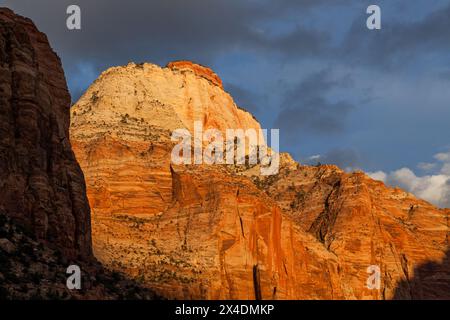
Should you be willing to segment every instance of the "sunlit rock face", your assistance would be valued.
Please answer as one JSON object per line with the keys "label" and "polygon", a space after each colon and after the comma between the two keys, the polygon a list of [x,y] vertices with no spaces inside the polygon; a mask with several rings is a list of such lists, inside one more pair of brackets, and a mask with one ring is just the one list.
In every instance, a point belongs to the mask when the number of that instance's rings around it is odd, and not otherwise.
{"label": "sunlit rock face", "polygon": [[[315,167],[299,166],[295,171],[290,168],[282,168],[279,175],[271,179],[265,186],[268,195],[276,201],[285,214],[295,221],[302,230],[311,234],[330,252],[336,255],[339,260],[341,282],[350,296],[359,299],[385,299],[450,298],[450,269],[448,265],[449,209],[439,209],[398,188],[388,188],[381,182],[373,180],[362,172],[346,173],[335,166],[321,166]],[[381,268],[380,290],[369,290],[364,285],[368,277],[367,268],[370,264]],[[429,262],[443,264],[447,260],[447,267],[429,268],[425,265]]]}
{"label": "sunlit rock face", "polygon": [[[206,299],[368,299],[415,298],[430,290],[424,280],[418,282],[414,269],[428,261],[438,261],[444,257],[448,238],[448,211],[440,210],[397,189],[390,189],[360,173],[349,174],[333,166],[308,167],[299,165],[288,154],[282,154],[280,173],[272,176],[261,176],[259,166],[205,165],[174,165],[171,161],[171,152],[175,143],[170,140],[173,131],[182,127],[194,132],[194,122],[199,121],[205,129],[215,128],[224,133],[228,129],[261,129],[252,115],[236,106],[230,95],[223,90],[220,78],[208,68],[186,61],[171,63],[164,68],[151,64],[134,64],[108,69],[91,86],[71,110],[71,141],[86,178],[89,201],[91,206],[94,253],[97,258],[112,269],[124,271],[167,298]],[[378,266],[381,272],[380,289],[367,289],[367,268],[372,265]]]}

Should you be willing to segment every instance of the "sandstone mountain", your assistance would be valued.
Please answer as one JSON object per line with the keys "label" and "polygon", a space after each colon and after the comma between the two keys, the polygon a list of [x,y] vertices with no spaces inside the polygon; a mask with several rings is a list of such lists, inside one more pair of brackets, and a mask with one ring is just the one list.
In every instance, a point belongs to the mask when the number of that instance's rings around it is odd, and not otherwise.
{"label": "sandstone mountain", "polygon": [[[70,98],[60,60],[51,48],[45,35],[37,30],[31,20],[15,15],[10,9],[0,8],[0,295],[0,299],[65,299],[72,298],[83,299],[98,298],[107,299],[140,297],[145,298],[156,297],[151,291],[141,288],[133,281],[128,280],[119,274],[106,273],[92,255],[90,211],[83,174],[76,160],[69,141]],[[71,263],[82,267],[82,289],[73,291],[66,287],[66,269]]]}
{"label": "sandstone mountain", "polygon": [[[192,132],[195,122],[199,121],[205,129],[260,129],[260,125],[251,114],[236,105],[230,95],[224,91],[221,79],[209,68],[187,61],[170,62],[165,68],[150,64],[131,64],[106,70],[71,110],[69,94],[60,61],[49,45],[46,36],[37,30],[33,22],[0,7],[0,233],[0,298],[69,298],[86,299],[155,298],[154,292],[137,285],[137,281],[167,298],[234,299],[383,299],[450,298],[449,210],[437,208],[399,189],[389,188],[359,172],[347,173],[334,166],[302,166],[283,153],[279,174],[261,177],[258,165],[173,165],[170,156],[174,144],[169,137],[175,129],[185,128]],[[83,272],[83,290],[73,292],[65,286],[67,265],[81,264]],[[374,265],[381,269],[380,289],[367,289],[367,268]],[[95,260],[94,256],[110,269],[126,273],[136,280],[131,281],[119,274],[107,271]],[[76,161],[72,146],[83,171]]]}
{"label": "sandstone mountain", "polygon": [[[92,214],[93,247],[95,256],[111,269],[124,271],[167,298],[226,299],[370,299],[449,297],[449,268],[420,269],[422,265],[431,261],[438,263],[444,259],[448,248],[448,210],[440,210],[400,190],[389,188],[361,173],[346,173],[334,166],[309,167],[300,165],[285,154],[281,155],[281,171],[275,176],[260,176],[257,165],[230,166],[224,165],[175,165],[171,163],[171,151],[174,145],[170,138],[174,129],[186,128],[192,132],[194,121],[200,121],[205,128],[216,128],[223,132],[228,128],[259,129],[260,125],[249,113],[238,107],[224,90],[220,78],[208,68],[186,61],[169,63],[165,68],[146,63],[112,68],[103,73],[72,108],[70,136],[73,147],[85,175]],[[367,268],[376,264],[381,269],[381,286],[377,291],[366,288]]]}

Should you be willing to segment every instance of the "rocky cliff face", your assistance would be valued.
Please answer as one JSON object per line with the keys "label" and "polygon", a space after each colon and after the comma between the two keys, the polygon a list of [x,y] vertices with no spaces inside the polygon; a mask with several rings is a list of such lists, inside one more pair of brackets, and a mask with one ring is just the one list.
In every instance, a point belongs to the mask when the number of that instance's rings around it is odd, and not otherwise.
{"label": "rocky cliff face", "polygon": [[182,72],[192,72],[196,75],[205,79],[209,81],[213,84],[223,89],[222,81],[219,76],[210,69],[210,68],[196,64],[190,61],[176,61],[168,63],[167,68]]}
{"label": "rocky cliff face", "polygon": [[[215,128],[225,134],[226,129],[249,128],[260,129],[260,125],[249,113],[238,108],[229,94],[225,93],[218,84],[205,78],[206,68],[198,66],[192,69],[180,68],[178,63],[164,69],[148,63],[139,65],[131,64],[127,66],[111,68],[103,73],[72,108],[71,139],[89,185],[88,194],[96,194],[95,198],[90,197],[94,212],[125,213],[129,208],[134,213],[157,213],[166,209],[172,201],[172,180],[170,174],[170,153],[173,145],[169,139],[173,130],[185,128],[194,133],[194,122],[200,122],[204,129]],[[204,72],[195,71],[199,69]]]}
{"label": "rocky cliff face", "polygon": [[[168,298],[295,299],[369,299],[414,298],[429,290],[425,281],[415,281],[418,275],[412,270],[426,262],[443,260],[448,243],[448,211],[440,210],[399,190],[390,189],[360,173],[348,174],[333,166],[309,167],[299,165],[286,154],[281,155],[282,169],[277,176],[260,177],[258,166],[192,165],[172,165],[170,154],[174,144],[169,138],[174,129],[185,128],[193,132],[194,121],[200,121],[205,128],[216,128],[223,132],[228,128],[261,128],[252,116],[236,106],[232,99],[222,88],[220,79],[208,68],[184,61],[170,64],[165,69],[149,64],[131,64],[106,70],[72,109],[71,140],[86,177],[89,200],[92,208],[93,242],[96,257],[112,269],[123,270]],[[366,287],[368,277],[367,268],[372,265],[380,266],[381,289],[371,290]],[[437,276],[431,273],[420,272],[424,279]],[[447,275],[440,268],[440,277],[445,280]],[[445,294],[445,287],[438,294]]]}
{"label": "rocky cliff face", "polygon": [[[157,298],[152,291],[143,288],[119,274],[105,271],[92,255],[90,213],[83,174],[73,154],[69,140],[69,117],[70,99],[60,61],[49,45],[46,36],[38,31],[31,20],[15,15],[10,9],[0,8],[0,296],[0,300],[7,299],[150,299]],[[81,267],[81,290],[69,290],[66,285],[67,267],[73,263]]]}
{"label": "rocky cliff face", "polygon": [[281,212],[274,202],[258,190],[248,179],[232,175],[225,170],[190,168],[172,168],[172,174],[174,198],[167,210],[156,214],[133,214],[129,208],[120,214],[93,214],[94,247],[96,256],[105,264],[116,270],[124,270],[166,297],[192,299],[265,299],[332,298],[341,297],[335,256],[325,250],[315,241],[314,237],[304,233],[287,218],[282,218]]}
{"label": "rocky cliff face", "polygon": [[[205,128],[217,128],[223,132],[228,128],[259,129],[259,125],[250,114],[238,108],[211,71],[198,65],[176,63],[164,68],[149,64],[137,65],[133,64],[108,70],[92,85],[72,110],[71,139],[76,153],[85,173],[93,216],[94,251],[96,256],[105,264],[117,270],[124,270],[143,281],[163,295],[172,298],[233,298],[237,299],[314,297],[330,298],[334,296],[330,289],[336,268],[335,258],[320,247],[308,243],[315,238],[302,232],[287,218],[283,219],[279,207],[259,190],[248,177],[237,175],[235,168],[203,165],[177,166],[171,164],[170,154],[174,144],[170,139],[171,131],[181,128],[193,129],[194,121],[200,121]],[[315,286],[308,274],[318,274],[323,283]],[[305,272],[296,276],[295,264]],[[330,274],[317,271],[331,269]]]}
{"label": "rocky cliff face", "polygon": [[[358,299],[371,298],[375,299],[450,298],[450,268],[443,268],[438,272],[432,269],[422,268],[419,272],[415,269],[428,262],[440,263],[448,256],[449,226],[449,211],[437,208],[399,189],[387,188],[382,182],[374,181],[363,173],[346,173],[334,166],[307,167],[298,165],[295,171],[292,167],[280,169],[280,174],[262,182],[263,188],[271,198],[275,200],[286,215],[293,219],[304,231],[314,235],[324,248],[338,257],[341,274],[341,280],[349,295]],[[369,290],[362,287],[368,276],[366,269],[369,265],[379,266],[382,275],[380,290]],[[397,286],[402,281],[402,287]]]}
{"label": "rocky cliff face", "polygon": [[8,9],[0,9],[0,194],[0,210],[33,231],[37,238],[45,240],[63,250],[68,257],[91,257],[90,211],[86,195],[83,174],[72,152],[69,137],[69,118],[70,98],[60,61],[49,45],[46,36],[37,30],[31,20],[16,15]]}

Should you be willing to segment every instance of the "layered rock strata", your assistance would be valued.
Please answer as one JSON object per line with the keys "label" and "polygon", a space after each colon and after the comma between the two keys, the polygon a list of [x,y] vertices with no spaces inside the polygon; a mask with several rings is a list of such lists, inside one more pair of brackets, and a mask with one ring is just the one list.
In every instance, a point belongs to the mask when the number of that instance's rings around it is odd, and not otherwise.
{"label": "layered rock strata", "polygon": [[70,98],[60,60],[51,48],[45,35],[37,30],[31,20],[16,15],[8,9],[0,9],[0,194],[0,210],[31,230],[38,239],[47,240],[49,244],[57,246],[69,257],[81,256],[88,258],[92,257],[90,222],[90,210],[86,194],[83,174],[74,156],[69,139],[69,118]]}
{"label": "layered rock strata", "polygon": [[[286,154],[281,155],[281,170],[276,176],[260,176],[259,165],[228,166],[224,165],[174,165],[171,161],[171,152],[175,144],[170,138],[175,129],[185,128],[193,133],[195,121],[200,121],[205,129],[213,127],[224,133],[228,129],[260,129],[258,122],[248,113],[237,107],[230,96],[223,89],[218,77],[208,68],[185,61],[170,64],[164,68],[151,64],[132,64],[107,70],[92,85],[72,109],[71,140],[86,177],[88,194],[93,214],[93,235],[95,255],[111,269],[122,270],[169,298],[205,299],[379,299],[424,297],[432,289],[425,278],[436,277],[434,273],[415,274],[415,270],[425,263],[444,259],[448,245],[448,211],[438,209],[400,190],[389,188],[360,173],[346,173],[334,166],[307,167],[299,165]],[[367,288],[370,266],[376,266],[381,273],[379,289]],[[439,297],[445,294],[446,273],[438,268],[444,285],[436,293]]]}

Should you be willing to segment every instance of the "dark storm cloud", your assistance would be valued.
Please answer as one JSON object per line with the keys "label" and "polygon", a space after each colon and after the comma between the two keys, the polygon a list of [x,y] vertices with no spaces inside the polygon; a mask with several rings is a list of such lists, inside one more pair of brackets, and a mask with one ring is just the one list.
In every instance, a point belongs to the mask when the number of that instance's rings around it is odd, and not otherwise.
{"label": "dark storm cloud", "polygon": [[297,27],[295,30],[285,35],[275,39],[270,43],[272,48],[276,48],[284,55],[291,58],[293,57],[298,59],[300,54],[303,58],[307,55],[324,55],[330,48],[329,43],[331,39],[329,33],[322,31],[315,30],[302,27]]}
{"label": "dark storm cloud", "polygon": [[255,93],[240,86],[233,84],[229,83],[225,83],[224,87],[227,92],[229,92],[238,106],[254,114],[258,111],[258,107],[260,100],[260,95]]}
{"label": "dark storm cloud", "polygon": [[171,56],[191,54],[193,50],[201,52],[200,58],[207,60],[225,47],[230,46],[239,46],[246,42],[249,46],[258,46],[261,37],[250,26],[252,22],[265,13],[256,6],[252,7],[247,2],[232,0],[228,1],[196,0],[191,1],[177,0],[140,1],[136,0],[123,1],[119,0],[99,0],[95,1],[81,0],[76,1],[81,8],[82,16],[82,30],[74,32],[65,28],[65,9],[74,2],[70,0],[55,1],[51,0],[32,1],[22,0],[14,0],[9,4],[16,10],[34,17],[40,28],[50,35],[54,42],[61,46],[64,54],[87,59],[121,61],[130,57],[140,59],[146,58],[167,59]]}
{"label": "dark storm cloud", "polygon": [[450,55],[446,57],[442,56],[443,52],[450,50],[450,5],[437,9],[421,19],[406,22],[393,19],[382,19],[382,29],[374,32],[367,32],[366,25],[361,23],[362,17],[358,17],[353,23],[342,45],[337,50],[337,54],[349,58],[351,63],[357,63],[368,64],[375,68],[387,68],[396,69],[416,63],[418,59],[432,55],[439,54],[433,59],[445,59],[448,63]]}
{"label": "dark storm cloud", "polygon": [[353,104],[345,100],[334,99],[332,100],[327,97],[330,91],[336,88],[348,87],[351,83],[351,79],[347,76],[337,80],[332,78],[329,68],[309,76],[286,94],[286,99],[276,120],[276,125],[284,130],[285,134],[292,136],[301,135],[306,133],[323,134],[328,134],[339,133],[343,131],[345,126],[345,120],[350,111],[354,108]]}
{"label": "dark storm cloud", "polygon": [[[291,48],[300,54],[317,51],[325,35],[312,30],[303,30],[300,26],[292,35],[275,38],[267,36],[266,31],[258,26],[258,22],[273,19],[274,2],[260,2],[253,0],[189,0],[155,0],[151,1],[129,0],[125,2],[120,0],[76,0],[82,11],[82,30],[75,32],[67,30],[65,26],[65,11],[68,5],[73,4],[73,0],[39,0],[13,0],[5,3],[21,13],[34,18],[40,28],[49,35],[53,42],[57,43],[62,55],[87,59],[103,64],[116,64],[128,59],[159,61],[183,58],[200,60],[204,63],[209,63],[218,55],[226,51],[238,49],[257,51],[263,49],[278,51],[291,50],[285,46],[291,45],[292,40],[301,43]],[[299,1],[298,6],[311,6],[310,1]]]}
{"label": "dark storm cloud", "polygon": [[[247,51],[259,56],[277,53],[294,60],[303,59],[308,56],[333,62],[370,65],[375,68],[399,67],[423,53],[428,54],[450,49],[450,5],[414,22],[397,22],[383,17],[382,30],[368,33],[365,23],[367,16],[364,5],[350,0],[272,0],[154,0],[150,1],[132,0],[125,1],[117,0],[7,0],[2,2],[21,14],[31,17],[48,36],[63,60],[65,69],[70,73],[81,67],[77,64],[88,64],[98,73],[110,66],[124,64],[131,60],[138,62],[147,61],[161,64],[178,59],[190,59],[213,67],[218,56],[233,52]],[[340,12],[353,12],[354,21],[343,40],[332,44],[333,25],[327,25],[327,13],[332,6],[340,8]],[[65,27],[66,7],[74,2],[82,8],[82,31],[70,31]],[[284,15],[294,15],[295,26],[280,33],[274,32],[273,22],[283,23]],[[322,27],[301,24],[305,17],[317,16]],[[389,6],[382,4],[383,12],[389,10]],[[339,25],[350,24],[345,19]],[[330,11],[332,16],[340,14]],[[396,1],[397,7],[403,3]]]}
{"label": "dark storm cloud", "polygon": [[[66,73],[70,75],[69,83],[75,100],[93,79],[102,71],[111,66],[122,65],[130,61],[140,62],[147,61],[163,65],[171,60],[188,59],[213,67],[218,57],[234,52],[249,52],[256,55],[279,54],[296,57],[318,54],[326,49],[329,36],[325,32],[298,26],[285,34],[272,35],[271,27],[263,26],[265,22],[269,22],[283,18],[283,14],[291,13],[294,8],[304,14],[313,7],[325,3],[303,0],[292,2],[288,0],[276,1],[238,0],[154,0],[150,1],[132,0],[125,1],[119,0],[57,0],[6,0],[5,4],[21,14],[32,18],[41,30],[47,34],[54,48],[62,58]],[[75,3],[81,7],[82,29],[77,31],[71,31],[66,28],[66,7]]]}
{"label": "dark storm cloud", "polygon": [[272,7],[271,10],[288,10],[290,11],[294,9],[299,9],[305,11],[310,9],[324,6],[348,4],[355,0],[332,0],[334,1],[326,0],[279,0],[271,2]]}

